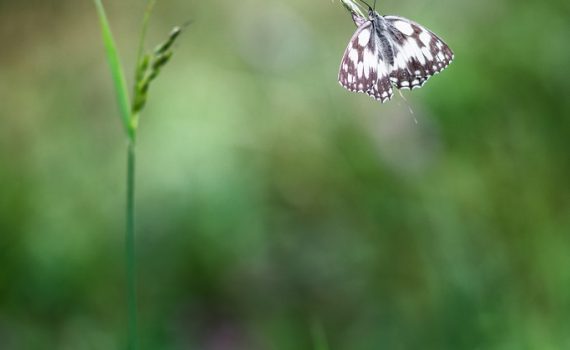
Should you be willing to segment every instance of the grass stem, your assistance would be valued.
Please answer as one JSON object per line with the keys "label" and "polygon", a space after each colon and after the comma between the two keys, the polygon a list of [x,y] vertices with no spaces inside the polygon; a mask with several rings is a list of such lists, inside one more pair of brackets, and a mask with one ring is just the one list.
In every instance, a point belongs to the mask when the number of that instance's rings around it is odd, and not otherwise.
{"label": "grass stem", "polygon": [[160,70],[168,61],[172,54],[171,47],[181,31],[181,27],[176,27],[169,36],[166,42],[160,45],[162,49],[152,55],[144,53],[144,45],[150,16],[157,0],[147,0],[147,5],[143,20],[137,57],[134,86],[133,90],[134,104],[131,104],[121,61],[103,4],[101,0],[93,0],[96,7],[99,18],[105,50],[115,89],[119,110],[128,141],[127,152],[126,228],[125,237],[125,263],[127,283],[127,309],[128,317],[127,346],[128,350],[138,350],[137,314],[136,261],[134,216],[135,204],[135,146],[140,113],[146,101],[149,84],[159,74]]}
{"label": "grass stem", "polygon": [[125,238],[126,260],[127,288],[128,318],[128,333],[127,338],[128,346],[128,350],[135,350],[138,348],[137,343],[137,307],[136,284],[136,269],[135,248],[134,225],[134,214],[135,174],[135,143],[131,139],[128,143],[127,156],[127,188],[126,197],[126,234]]}

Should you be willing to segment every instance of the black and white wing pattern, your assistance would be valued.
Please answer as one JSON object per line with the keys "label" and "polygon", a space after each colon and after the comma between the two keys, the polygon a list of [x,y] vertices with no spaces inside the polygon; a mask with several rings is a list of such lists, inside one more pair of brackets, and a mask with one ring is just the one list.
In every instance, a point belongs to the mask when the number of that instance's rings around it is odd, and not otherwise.
{"label": "black and white wing pattern", "polygon": [[[378,100],[386,101],[393,95],[392,88],[389,77],[389,70],[387,64],[380,58],[379,45],[372,21],[364,21],[358,28],[352,37],[344,53],[339,71],[338,79],[341,85],[350,91],[366,93]],[[355,18],[357,19],[362,17],[352,15]]]}
{"label": "black and white wing pattern", "polygon": [[347,89],[354,92],[365,92],[377,81],[377,47],[373,35],[372,26],[372,22],[367,21],[356,30],[352,37],[344,53],[339,71],[339,82]]}
{"label": "black and white wing pattern", "polygon": [[391,82],[399,89],[412,89],[421,87],[430,77],[440,72],[444,69],[452,62],[454,55],[448,45],[443,42],[439,37],[424,27],[410,20],[400,17],[392,16],[383,17],[388,25],[387,30],[394,47],[394,62],[391,68],[390,77]]}
{"label": "black and white wing pattern", "polygon": [[345,51],[341,64],[338,78],[341,85],[350,91],[366,93],[377,100],[385,102],[391,99],[393,95],[393,87],[400,89],[412,89],[421,87],[432,76],[440,72],[450,64],[454,57],[453,53],[447,44],[436,35],[424,27],[410,20],[395,16],[381,16],[370,8],[368,20],[350,9],[354,23],[358,26]]}

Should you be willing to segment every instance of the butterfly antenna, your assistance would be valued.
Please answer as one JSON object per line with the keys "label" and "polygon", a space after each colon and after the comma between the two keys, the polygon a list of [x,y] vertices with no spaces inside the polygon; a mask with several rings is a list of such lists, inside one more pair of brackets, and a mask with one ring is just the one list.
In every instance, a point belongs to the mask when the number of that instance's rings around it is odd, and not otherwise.
{"label": "butterfly antenna", "polygon": [[375,12],[376,0],[374,0],[374,3],[373,6],[374,4],[373,9]]}
{"label": "butterfly antenna", "polygon": [[[372,7],[366,2],[362,0],[360,0],[361,2],[365,4],[368,8],[370,10],[372,10]],[[375,1],[376,3],[376,0]]]}

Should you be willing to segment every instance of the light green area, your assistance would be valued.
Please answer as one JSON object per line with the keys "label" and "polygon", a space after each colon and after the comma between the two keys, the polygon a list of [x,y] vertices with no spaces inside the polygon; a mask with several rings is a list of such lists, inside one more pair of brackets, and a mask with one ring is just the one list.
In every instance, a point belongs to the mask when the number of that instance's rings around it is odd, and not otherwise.
{"label": "light green area", "polygon": [[[421,88],[382,105],[363,95],[346,92],[335,82],[341,55],[355,28],[341,1],[158,1],[148,32],[148,47],[165,39],[173,25],[193,21],[175,45],[175,55],[151,89],[137,137],[137,193],[136,206],[140,349],[313,349],[323,333],[330,350],[425,349],[570,349],[570,188],[570,132],[569,7],[566,1],[383,1],[376,5],[381,14],[397,14],[422,23],[446,40],[455,51],[456,62]],[[92,2],[1,1],[0,110],[0,349],[122,349],[126,341],[124,250],[125,143],[96,15]],[[144,3],[137,1],[104,2],[131,86]],[[321,323],[322,334],[315,330],[314,319]]]}
{"label": "light green area", "polygon": [[136,131],[131,124],[131,104],[129,98],[127,85],[120,58],[110,26],[101,0],[94,0],[94,2],[99,18],[102,35],[105,48],[105,52],[111,74],[120,114],[126,131],[129,136],[129,138],[134,139],[134,135]]}

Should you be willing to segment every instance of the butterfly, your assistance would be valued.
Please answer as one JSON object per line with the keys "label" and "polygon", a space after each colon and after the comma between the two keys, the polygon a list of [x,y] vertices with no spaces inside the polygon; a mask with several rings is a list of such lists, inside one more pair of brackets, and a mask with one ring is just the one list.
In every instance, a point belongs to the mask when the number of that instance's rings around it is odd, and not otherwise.
{"label": "butterfly", "polygon": [[377,12],[367,5],[369,10],[367,19],[351,9],[352,18],[358,28],[351,38],[342,58],[338,76],[339,83],[349,91],[365,93],[383,103],[389,101],[393,95],[393,87],[400,89],[414,89],[423,86],[430,77],[440,72],[448,66],[454,58],[453,52],[443,40],[426,28],[406,18],[395,16],[382,16]]}

